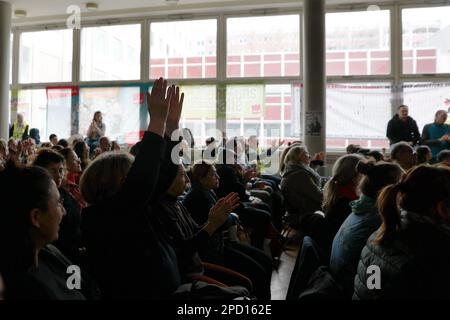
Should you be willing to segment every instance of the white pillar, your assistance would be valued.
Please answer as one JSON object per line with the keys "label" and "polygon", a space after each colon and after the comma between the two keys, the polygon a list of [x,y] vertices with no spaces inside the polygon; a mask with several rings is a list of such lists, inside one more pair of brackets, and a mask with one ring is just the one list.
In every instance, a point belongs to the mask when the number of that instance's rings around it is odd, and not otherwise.
{"label": "white pillar", "polygon": [[9,122],[10,116],[9,85],[10,63],[10,44],[11,22],[12,8],[10,3],[2,1],[0,1],[0,138],[9,139]]}
{"label": "white pillar", "polygon": [[304,94],[303,113],[304,117],[302,121],[304,130],[304,141],[308,148],[311,155],[321,151],[325,151],[326,145],[326,93],[325,52],[325,0],[304,0],[303,28],[303,46]]}

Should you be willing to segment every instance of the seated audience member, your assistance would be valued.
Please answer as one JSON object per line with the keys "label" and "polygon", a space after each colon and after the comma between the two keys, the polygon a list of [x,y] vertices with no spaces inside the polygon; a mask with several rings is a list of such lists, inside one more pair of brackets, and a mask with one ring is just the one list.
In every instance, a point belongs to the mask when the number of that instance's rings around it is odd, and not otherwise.
{"label": "seated audience member", "polygon": [[112,149],[112,145],[108,137],[104,136],[102,136],[99,140],[98,146],[94,151],[94,158],[98,157],[99,155],[104,153],[106,152],[110,152]]}
{"label": "seated audience member", "polygon": [[[199,251],[204,251],[208,246],[209,238],[227,221],[230,214],[234,207],[238,205],[239,201],[237,194],[231,194],[227,197],[220,200],[217,203],[209,212],[208,217],[206,222],[200,226],[194,221],[187,209],[177,198],[183,194],[186,187],[189,183],[189,179],[182,164],[177,166],[169,161],[165,161],[161,170],[157,187],[158,191],[162,195],[157,197],[158,203],[155,209],[161,223],[161,228],[165,229],[172,242],[177,255],[179,269],[182,277],[182,281],[189,282],[196,280],[201,280],[207,282],[224,285],[244,284],[247,289],[252,290],[252,285],[249,279],[230,270],[220,266],[208,263],[206,268],[199,255]],[[208,271],[213,268],[213,275]],[[164,193],[165,188],[168,191]],[[238,275],[234,278],[232,275]],[[243,279],[246,279],[243,284]],[[168,158],[170,161],[170,154]]]}
{"label": "seated audience member", "polygon": [[407,143],[405,142],[399,142],[397,143],[392,145],[391,148],[391,158],[393,162],[398,164],[406,171],[416,165],[416,159],[413,148]]}
{"label": "seated audience member", "polygon": [[[415,300],[424,299],[450,299],[450,293],[448,289],[450,285],[450,222],[450,170],[426,166],[418,166],[408,171],[397,184],[390,185],[383,190],[377,199],[377,207],[382,220],[381,226],[369,239],[361,254],[355,279],[354,293],[353,298],[362,300],[371,299],[411,299]],[[377,265],[381,281],[372,282],[377,288],[373,290],[366,285],[374,274],[367,271],[369,266]]]}
{"label": "seated audience member", "polygon": [[57,145],[58,143],[58,138],[56,134],[50,134],[49,138],[49,142],[53,145]]}
{"label": "seated audience member", "polygon": [[49,142],[45,142],[41,144],[41,148],[44,148],[51,149],[53,145]]}
{"label": "seated audience member", "polygon": [[20,299],[81,300],[98,297],[98,292],[91,284],[82,269],[81,282],[81,289],[69,289],[67,285],[68,278],[67,269],[72,264],[60,251],[50,244],[58,239],[58,233],[59,225],[65,213],[57,186],[45,169],[37,167],[18,167],[10,166],[0,173],[0,200],[3,206],[0,218],[0,272],[4,278],[6,290],[4,298],[15,300]]}
{"label": "seated audience member", "polygon": [[120,152],[121,150],[121,148],[117,141],[112,141],[111,144],[111,151]]}
{"label": "seated audience member", "polygon": [[58,152],[64,157],[67,172],[62,184],[62,188],[66,190],[78,203],[81,208],[86,207],[86,203],[81,195],[79,186],[79,182],[82,171],[81,166],[81,162],[77,155],[71,148],[66,148]]}
{"label": "seated audience member", "polygon": [[450,150],[443,150],[438,154],[437,159],[438,163],[436,164],[439,166],[446,167],[450,167]]}
{"label": "seated audience member", "polygon": [[64,148],[63,146],[59,145],[55,145],[51,147],[51,149],[57,152],[59,152],[63,150]]}
{"label": "seated audience member", "polygon": [[418,146],[416,150],[417,160],[417,165],[429,165],[432,158],[432,155],[431,150],[428,146],[424,145],[420,145],[422,146]]}
{"label": "seated audience member", "polygon": [[41,143],[40,138],[40,134],[39,129],[35,128],[31,128],[33,129],[30,129],[29,138],[33,139],[35,144],[38,146],[40,146]]}
{"label": "seated audience member", "polygon": [[403,141],[412,146],[418,144],[420,140],[420,134],[415,120],[409,116],[409,109],[407,105],[402,105],[398,107],[397,114],[388,122],[386,135],[389,140],[390,145]]}
{"label": "seated audience member", "polygon": [[358,153],[363,155],[367,155],[370,151],[369,149],[361,148],[361,146],[356,144],[349,144],[346,148],[347,155],[348,154],[354,154]]}
{"label": "seated audience member", "polygon": [[323,203],[322,207],[325,217],[316,230],[311,230],[310,237],[314,239],[322,250],[322,253],[327,261],[330,255],[333,239],[342,224],[351,212],[350,202],[358,199],[357,191],[357,187],[360,179],[360,175],[356,169],[359,162],[365,158],[360,155],[356,154],[349,154],[339,158],[335,163],[332,170],[332,178],[325,184],[323,192]]}
{"label": "seated audience member", "polygon": [[236,155],[231,149],[224,149],[219,152],[219,163],[216,167],[219,178],[219,186],[214,190],[218,197],[224,197],[233,192],[238,192],[241,204],[235,211],[239,216],[243,226],[248,227],[252,229],[251,238],[251,243],[257,248],[269,251],[264,245],[270,243],[273,256],[278,257],[281,253],[277,246],[279,245],[278,232],[272,223],[271,207],[264,203],[258,198],[250,196],[247,191],[242,172],[242,168],[236,163]]}
{"label": "seated audience member", "polygon": [[58,145],[62,146],[64,148],[68,148],[69,146],[69,144],[67,140],[65,139],[60,139],[57,144]]}
{"label": "seated audience member", "polygon": [[431,123],[424,126],[422,134],[422,138],[421,143],[429,146],[432,152],[432,158],[431,163],[436,163],[438,153],[443,150],[450,148],[450,125],[446,124],[447,116],[447,112],[444,110],[438,110],[435,115],[435,119],[434,123]]}
{"label": "seated audience member", "polygon": [[80,259],[79,254],[79,249],[81,246],[81,232],[80,228],[81,222],[81,208],[76,200],[71,195],[71,194],[61,187],[64,179],[65,169],[65,160],[63,156],[53,150],[47,149],[41,149],[38,153],[32,165],[41,167],[47,170],[50,174],[57,187],[61,197],[62,203],[66,213],[62,219],[60,224],[59,237],[57,241],[53,243],[60,251],[74,263],[79,263]]}
{"label": "seated audience member", "polygon": [[[167,88],[167,82],[161,78],[154,83],[151,93],[147,97],[150,122],[141,142],[140,149],[135,158],[127,154],[115,153],[106,153],[101,155],[91,163],[83,174],[80,182],[82,194],[90,206],[84,209],[82,215],[82,234],[86,248],[88,269],[98,282],[106,299],[167,299],[184,292],[179,291],[194,288],[190,292],[195,297],[199,283],[193,283],[183,287],[175,252],[166,234],[160,225],[154,211],[156,186],[167,143],[170,144],[170,135],[177,129],[182,108],[171,104],[174,87]],[[243,288],[239,288],[239,296],[248,292]]]}
{"label": "seated audience member", "polygon": [[[269,256],[258,248],[240,243],[233,238],[229,241],[225,241],[226,230],[222,228],[214,233],[209,239],[207,247],[200,252],[203,260],[213,263],[225,266],[242,274],[250,279],[254,286],[256,297],[263,299],[270,299],[270,288],[272,269],[272,262]],[[202,161],[194,165],[192,169],[192,186],[183,200],[183,204],[189,211],[193,219],[200,225],[205,224],[208,220],[210,210],[217,204],[219,200],[214,191],[219,184],[220,178],[213,164],[209,162]],[[231,219],[228,226],[233,224]]]}
{"label": "seated audience member", "polygon": [[370,160],[368,161],[381,162],[379,161],[384,161],[384,156],[382,152],[378,151],[370,151],[364,155]]}
{"label": "seated audience member", "polygon": [[288,223],[295,228],[309,228],[309,226],[303,224],[303,219],[309,215],[314,214],[315,211],[321,210],[323,198],[323,194],[321,188],[321,178],[319,174],[310,167],[310,161],[311,159],[306,146],[297,145],[293,145],[288,152],[284,160],[285,168],[282,175],[281,188],[285,201],[288,213]]}
{"label": "seated audience member", "polygon": [[385,186],[396,183],[400,180],[403,170],[399,165],[388,163],[370,163],[358,162],[357,170],[363,177],[359,185],[359,191],[360,195],[359,199],[350,203],[351,213],[345,220],[335,236],[332,245],[332,249],[330,261],[330,271],[336,280],[342,287],[348,298],[350,299],[353,293],[354,276],[355,276],[359,259],[362,249],[370,235],[380,226],[381,221],[377,211],[376,202],[379,193]]}
{"label": "seated audience member", "polygon": [[86,169],[90,162],[89,155],[89,148],[85,141],[79,141],[73,146],[73,150],[80,160],[81,162],[81,170],[83,171]]}
{"label": "seated audience member", "polygon": [[111,147],[112,147],[111,143],[108,137],[104,136],[99,139],[99,147],[101,151],[101,153],[107,152],[111,151]]}

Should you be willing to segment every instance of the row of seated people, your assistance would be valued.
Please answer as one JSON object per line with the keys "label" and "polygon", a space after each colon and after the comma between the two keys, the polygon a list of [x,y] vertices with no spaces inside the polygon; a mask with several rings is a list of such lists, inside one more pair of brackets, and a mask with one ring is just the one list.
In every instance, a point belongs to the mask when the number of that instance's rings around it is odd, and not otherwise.
{"label": "row of seated people", "polygon": [[[172,158],[172,151],[179,142],[169,139],[177,128],[182,108],[183,96],[175,86],[168,86],[166,80],[158,79],[148,97],[148,108],[151,120],[142,140],[134,150],[135,157],[125,153],[105,152],[83,168],[75,149],[67,148],[43,148],[34,156],[32,165],[22,165],[26,161],[15,155],[11,156],[0,173],[0,198],[4,205],[0,219],[0,272],[6,285],[5,294],[7,299],[127,299],[206,298],[229,299],[239,297],[270,299],[270,287],[273,262],[265,247],[268,241],[279,241],[279,233],[272,223],[272,207],[261,201],[253,201],[242,188],[244,182],[235,161],[217,167],[208,161],[199,162],[191,168],[192,186],[187,194],[182,195],[191,182],[178,157]],[[80,287],[68,288],[67,267],[78,265],[82,274]],[[236,235],[240,223],[249,229],[250,239],[248,243],[239,240]],[[24,145],[25,153],[30,154],[28,145]],[[80,150],[86,153],[84,146],[80,142]],[[225,148],[222,156],[227,157]]]}
{"label": "row of seated people", "polygon": [[[293,271],[287,295],[287,299],[382,299],[450,298],[447,288],[450,284],[450,278],[447,271],[450,266],[450,177],[448,150],[441,151],[439,164],[418,163],[416,151],[408,144],[401,142],[392,146],[390,159],[385,159],[381,153],[370,160],[358,153],[342,156],[334,164],[331,178],[321,189],[320,176],[311,168],[307,148],[301,144],[290,146],[284,157],[281,187],[292,222],[305,238]],[[378,286],[371,286],[373,269],[378,268],[381,281]]]}

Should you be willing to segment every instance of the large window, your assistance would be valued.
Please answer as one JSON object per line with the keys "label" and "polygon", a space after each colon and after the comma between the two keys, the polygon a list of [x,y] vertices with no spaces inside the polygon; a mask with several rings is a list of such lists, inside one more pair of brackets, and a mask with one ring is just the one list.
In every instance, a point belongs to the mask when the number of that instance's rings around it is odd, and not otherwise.
{"label": "large window", "polygon": [[141,24],[134,24],[132,25],[121,25],[83,28],[81,34],[81,81],[87,81],[114,80],[136,80],[140,78]]}
{"label": "large window", "polygon": [[386,83],[369,84],[371,83],[359,84],[329,84],[327,90],[327,109],[326,114],[327,148],[345,148],[349,143],[359,144],[364,147],[373,148],[377,148],[388,147],[388,142],[386,138],[386,130],[387,124],[391,116],[391,85]]}
{"label": "large window", "polygon": [[72,61],[72,30],[59,30],[32,32],[26,32],[21,34],[20,41],[19,76],[19,83],[26,83],[61,82],[66,82],[71,81]]}
{"label": "large window", "polygon": [[113,140],[117,140],[121,144],[125,143],[129,144],[133,144],[139,140],[140,128],[140,108],[142,101],[142,97],[139,87],[99,87],[95,88],[81,88],[79,100],[79,134],[86,136],[88,128],[96,111],[101,111],[106,128],[106,136]]}
{"label": "large window", "polygon": [[450,111],[450,83],[406,83],[403,87],[403,95],[404,103],[409,106],[409,113],[416,121],[420,132],[421,132],[425,124],[434,122],[435,111],[442,110]]}
{"label": "large window", "polygon": [[30,128],[36,128],[39,130],[41,141],[48,141],[49,134],[54,133],[60,137],[69,138],[71,131],[71,89],[66,89],[52,88],[54,89],[20,90],[12,96],[13,116],[17,113],[23,113],[26,122]]}
{"label": "large window", "polygon": [[402,10],[403,28],[403,73],[408,74],[431,73],[450,73],[450,22],[449,18],[450,12],[450,6],[445,7],[406,9]]}
{"label": "large window", "polygon": [[390,61],[390,10],[380,10],[378,11],[346,12],[342,13],[328,13],[326,16],[326,65],[327,75],[345,76],[346,75],[383,75],[390,74],[391,70]]}
{"label": "large window", "polygon": [[240,18],[231,18],[227,19],[227,77],[263,77],[298,76],[300,73],[300,28],[299,15],[287,15],[283,16],[254,17]]}
{"label": "large window", "polygon": [[262,84],[244,85],[229,85],[226,90],[227,116],[227,124],[226,133],[229,138],[236,136],[243,136],[247,138],[253,135],[258,136],[262,145],[269,145],[275,139],[283,139],[292,140],[300,138],[300,106],[301,84],[296,84],[266,85]]}
{"label": "large window", "polygon": [[151,24],[150,45],[150,78],[153,79],[161,77],[176,79],[211,78],[216,78],[217,26],[217,19],[209,20],[185,21],[153,23]]}

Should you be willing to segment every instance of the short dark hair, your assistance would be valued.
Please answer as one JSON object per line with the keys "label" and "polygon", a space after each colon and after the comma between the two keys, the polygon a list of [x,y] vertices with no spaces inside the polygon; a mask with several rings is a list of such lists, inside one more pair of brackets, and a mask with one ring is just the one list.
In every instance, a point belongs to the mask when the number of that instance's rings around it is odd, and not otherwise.
{"label": "short dark hair", "polygon": [[437,158],[438,162],[442,162],[447,160],[450,159],[450,150],[442,150],[442,152],[441,150],[437,156]]}
{"label": "short dark hair", "polygon": [[57,144],[62,146],[63,148],[67,148],[69,145],[67,140],[65,139],[60,139]]}
{"label": "short dark hair", "polygon": [[50,134],[49,139],[49,140],[53,140],[52,139],[57,137],[57,135],[55,134]]}
{"label": "short dark hair", "polygon": [[399,110],[402,108],[406,107],[407,109],[408,107],[408,106],[404,104],[403,104],[399,106],[398,109]]}
{"label": "short dark hair", "polygon": [[402,152],[409,151],[409,150],[413,153],[414,151],[412,147],[406,142],[404,142],[403,141],[392,145],[391,148],[391,159],[398,159],[399,154],[404,153]]}
{"label": "short dark hair", "polygon": [[34,161],[33,160],[33,165],[45,168],[47,168],[50,164],[55,163],[62,163],[65,161],[64,157],[55,151],[51,149],[41,149],[38,153]]}

